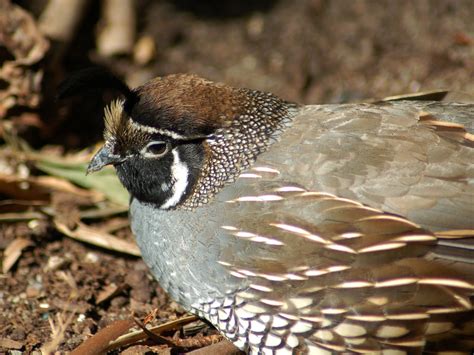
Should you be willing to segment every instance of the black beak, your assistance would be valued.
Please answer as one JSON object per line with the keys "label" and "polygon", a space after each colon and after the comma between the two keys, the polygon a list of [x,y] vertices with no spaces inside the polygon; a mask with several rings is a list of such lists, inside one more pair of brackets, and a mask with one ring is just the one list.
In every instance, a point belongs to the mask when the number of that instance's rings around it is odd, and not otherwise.
{"label": "black beak", "polygon": [[115,154],[111,151],[111,147],[109,144],[105,144],[94,156],[91,160],[87,169],[87,174],[94,172],[96,172],[100,170],[107,165],[120,163],[124,161],[124,158],[119,156]]}

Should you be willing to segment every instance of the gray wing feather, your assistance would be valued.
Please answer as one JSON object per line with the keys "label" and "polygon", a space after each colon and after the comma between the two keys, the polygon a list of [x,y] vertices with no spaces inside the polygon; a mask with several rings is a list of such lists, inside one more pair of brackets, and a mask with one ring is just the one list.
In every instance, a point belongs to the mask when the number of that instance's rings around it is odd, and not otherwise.
{"label": "gray wing feather", "polygon": [[408,102],[386,102],[378,104],[362,104],[307,106],[303,108],[288,131],[283,134],[281,141],[274,144],[268,152],[261,155],[257,162],[278,167],[284,177],[318,191],[324,191],[359,201],[367,205],[402,215],[433,229],[456,228],[474,228],[474,136],[474,104],[451,104],[435,102]]}

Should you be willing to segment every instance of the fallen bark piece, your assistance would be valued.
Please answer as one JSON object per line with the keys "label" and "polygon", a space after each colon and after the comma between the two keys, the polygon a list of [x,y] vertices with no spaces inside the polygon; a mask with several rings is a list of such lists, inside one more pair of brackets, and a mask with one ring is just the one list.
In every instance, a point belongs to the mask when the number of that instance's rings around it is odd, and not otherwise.
{"label": "fallen bark piece", "polygon": [[217,343],[213,344],[187,353],[190,355],[230,355],[245,354],[237,348],[230,342],[226,340],[224,340]]}
{"label": "fallen bark piece", "polygon": [[39,20],[39,27],[45,35],[52,39],[60,42],[69,43],[73,36],[89,2],[89,0],[49,0]]}

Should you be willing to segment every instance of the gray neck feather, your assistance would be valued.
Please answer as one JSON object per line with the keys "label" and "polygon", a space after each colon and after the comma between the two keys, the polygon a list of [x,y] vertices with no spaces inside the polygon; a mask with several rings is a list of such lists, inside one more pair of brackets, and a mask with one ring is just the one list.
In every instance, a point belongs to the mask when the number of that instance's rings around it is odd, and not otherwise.
{"label": "gray neck feather", "polygon": [[291,124],[293,116],[298,112],[295,104],[286,102],[271,94],[247,89],[241,89],[246,91],[247,101],[244,105],[244,113],[234,119],[230,126],[219,130],[215,134],[213,139],[207,141],[209,153],[193,192],[179,207],[187,209],[193,209],[209,202],[211,198],[227,184],[234,181],[242,171],[248,168],[256,159],[259,154],[267,150],[270,144],[277,140],[282,131]]}

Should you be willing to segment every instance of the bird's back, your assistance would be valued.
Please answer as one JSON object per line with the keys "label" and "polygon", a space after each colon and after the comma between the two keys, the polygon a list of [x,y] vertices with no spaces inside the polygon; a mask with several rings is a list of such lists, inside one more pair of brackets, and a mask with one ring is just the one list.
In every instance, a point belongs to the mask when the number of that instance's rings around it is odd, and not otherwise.
{"label": "bird's back", "polygon": [[342,197],[350,198],[376,208],[404,216],[415,222],[432,229],[457,229],[474,228],[474,105],[470,104],[412,101],[399,101],[374,104],[322,105],[302,106],[291,127],[282,134],[280,141],[272,145],[268,151],[260,156],[257,163],[274,167],[279,170],[283,178],[316,190],[332,193]]}

